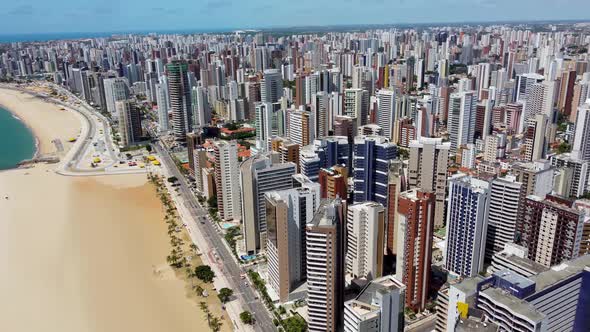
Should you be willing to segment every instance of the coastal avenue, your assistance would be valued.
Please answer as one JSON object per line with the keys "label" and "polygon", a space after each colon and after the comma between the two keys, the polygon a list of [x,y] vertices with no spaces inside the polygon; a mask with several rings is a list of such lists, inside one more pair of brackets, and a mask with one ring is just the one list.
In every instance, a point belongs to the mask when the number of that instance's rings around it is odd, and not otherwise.
{"label": "coastal avenue", "polygon": [[[224,267],[225,275],[236,295],[239,299],[244,309],[252,312],[256,320],[254,328],[258,331],[275,331],[276,329],[273,324],[270,315],[262,302],[258,300],[256,295],[252,288],[244,284],[240,275],[246,272],[235,262],[232,252],[224,245],[223,240],[212,225],[212,221],[209,217],[207,210],[201,207],[187,184],[186,179],[177,168],[168,151],[161,146],[161,142],[158,141],[153,145],[160,156],[164,166],[179,180],[181,195],[186,206],[190,211],[192,218],[192,222],[203,235],[208,242],[208,246],[216,250]],[[203,224],[196,221],[206,215],[208,222]]]}

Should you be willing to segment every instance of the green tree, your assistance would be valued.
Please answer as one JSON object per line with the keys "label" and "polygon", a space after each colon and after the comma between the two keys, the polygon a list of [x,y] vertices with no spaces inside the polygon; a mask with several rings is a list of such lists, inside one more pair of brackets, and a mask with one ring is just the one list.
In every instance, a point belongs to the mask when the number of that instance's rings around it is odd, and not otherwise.
{"label": "green tree", "polygon": [[233,290],[228,288],[224,288],[220,289],[218,296],[221,302],[224,303],[228,302],[230,298],[233,294]]}
{"label": "green tree", "polygon": [[215,332],[220,331],[222,324],[221,319],[218,317],[212,317],[209,322],[209,326],[211,329],[211,330]]}
{"label": "green tree", "polygon": [[240,313],[240,318],[242,322],[242,323],[252,325],[254,324],[254,318],[252,314],[248,311],[242,311],[244,312]]}
{"label": "green tree", "polygon": [[150,153],[152,152],[152,146],[149,144],[147,144],[146,147],[145,146],[147,152]]}
{"label": "green tree", "polygon": [[203,281],[208,283],[212,282],[215,277],[215,273],[212,270],[210,266],[205,265],[201,265],[195,268],[195,276],[199,279]]}

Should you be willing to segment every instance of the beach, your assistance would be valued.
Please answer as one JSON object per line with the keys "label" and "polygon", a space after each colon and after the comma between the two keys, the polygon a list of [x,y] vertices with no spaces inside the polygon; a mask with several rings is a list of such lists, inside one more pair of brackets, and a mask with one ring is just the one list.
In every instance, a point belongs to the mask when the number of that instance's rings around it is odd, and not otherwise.
{"label": "beach", "polygon": [[[57,165],[38,164],[31,168],[9,170],[0,172],[0,290],[0,331],[95,332],[126,331],[208,331],[207,323],[195,300],[187,297],[187,286],[167,265],[166,260],[170,247],[162,206],[152,185],[148,183],[145,174],[137,174],[94,177],[71,177],[58,175],[54,171]],[[17,92],[0,89],[0,105],[14,113],[26,123],[38,139],[40,154],[64,153],[73,146],[68,140],[80,133],[80,116],[38,99]],[[213,293],[207,300],[213,312],[220,316],[219,302]],[[53,140],[58,139],[64,144],[64,152],[59,152]],[[222,331],[231,331],[231,323],[226,318]]]}

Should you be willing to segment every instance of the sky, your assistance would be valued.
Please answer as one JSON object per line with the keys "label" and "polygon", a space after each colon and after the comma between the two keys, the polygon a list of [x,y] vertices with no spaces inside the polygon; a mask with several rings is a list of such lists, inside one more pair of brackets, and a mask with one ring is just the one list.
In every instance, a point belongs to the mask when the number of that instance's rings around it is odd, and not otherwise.
{"label": "sky", "polygon": [[415,23],[445,22],[559,20],[590,20],[590,0],[99,0],[20,0],[14,1],[6,0],[0,10],[0,34],[9,35],[66,32],[115,32],[185,30],[199,31],[297,26]]}

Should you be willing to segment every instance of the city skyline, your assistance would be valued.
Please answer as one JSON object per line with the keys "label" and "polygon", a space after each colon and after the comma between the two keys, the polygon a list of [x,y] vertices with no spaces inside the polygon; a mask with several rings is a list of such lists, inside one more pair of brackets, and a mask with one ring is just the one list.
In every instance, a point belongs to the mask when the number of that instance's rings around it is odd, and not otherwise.
{"label": "city skyline", "polygon": [[[586,13],[590,10],[590,3],[582,0],[570,0],[562,2],[524,0],[515,3],[504,0],[448,0],[434,2],[430,0],[412,1],[401,0],[390,3],[382,0],[370,0],[371,6],[366,6],[362,1],[352,0],[337,2],[329,0],[312,1],[304,0],[293,4],[284,0],[271,5],[261,0],[242,2],[231,0],[213,0],[196,2],[178,1],[165,6],[153,0],[141,1],[136,0],[120,3],[111,0],[81,4],[72,0],[61,0],[58,6],[49,6],[41,0],[30,0],[10,7],[0,13],[0,29],[10,33],[0,33],[0,37],[36,34],[91,34],[86,37],[96,37],[96,34],[143,32],[227,32],[240,29],[271,29],[275,28],[373,25],[384,25],[475,22],[581,21],[590,19]],[[392,11],[390,15],[374,16],[376,12]],[[511,6],[511,11],[504,10],[507,5]],[[329,16],[325,15],[326,11],[331,12]]]}

